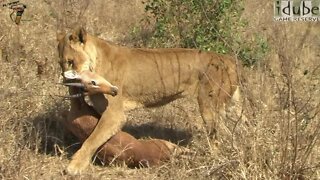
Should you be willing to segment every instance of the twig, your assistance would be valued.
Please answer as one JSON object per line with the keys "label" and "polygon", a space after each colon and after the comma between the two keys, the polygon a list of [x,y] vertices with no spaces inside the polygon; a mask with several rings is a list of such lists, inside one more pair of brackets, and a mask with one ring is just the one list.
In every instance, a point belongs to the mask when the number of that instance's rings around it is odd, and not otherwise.
{"label": "twig", "polygon": [[227,162],[225,162],[222,164],[217,166],[213,166],[209,169],[211,170],[208,170],[207,175],[209,176],[220,170],[225,167],[231,164],[231,165],[235,163],[239,163],[239,161],[237,160],[231,160]]}
{"label": "twig", "polygon": [[0,37],[0,41],[2,41],[2,39],[6,36],[4,35],[3,35]]}
{"label": "twig", "polygon": [[192,172],[196,170],[199,170],[204,169],[209,167],[207,166],[199,166],[199,167],[187,170],[186,172],[187,174]]}
{"label": "twig", "polygon": [[235,136],[234,138],[236,128],[240,122],[241,121],[244,110],[242,107],[241,113],[236,122],[232,130],[232,139],[231,144],[233,149],[237,149],[234,147],[234,140]]}

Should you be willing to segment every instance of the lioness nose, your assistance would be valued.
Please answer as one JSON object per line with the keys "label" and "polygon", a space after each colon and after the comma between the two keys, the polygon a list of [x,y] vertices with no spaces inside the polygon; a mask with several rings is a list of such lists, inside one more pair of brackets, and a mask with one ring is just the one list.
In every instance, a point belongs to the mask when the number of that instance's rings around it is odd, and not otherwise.
{"label": "lioness nose", "polygon": [[116,86],[112,86],[111,88],[111,92],[112,94],[110,95],[115,96],[118,94],[118,88]]}

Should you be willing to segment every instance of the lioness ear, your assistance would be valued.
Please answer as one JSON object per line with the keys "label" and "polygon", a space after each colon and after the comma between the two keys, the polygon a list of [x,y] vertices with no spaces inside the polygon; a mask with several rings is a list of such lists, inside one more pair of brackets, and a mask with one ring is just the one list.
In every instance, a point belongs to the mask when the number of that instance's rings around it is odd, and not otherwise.
{"label": "lioness ear", "polygon": [[77,29],[76,29],[74,33],[69,37],[69,39],[75,41],[75,42],[80,41],[82,43],[86,43],[87,38],[87,34],[86,30],[82,27]]}

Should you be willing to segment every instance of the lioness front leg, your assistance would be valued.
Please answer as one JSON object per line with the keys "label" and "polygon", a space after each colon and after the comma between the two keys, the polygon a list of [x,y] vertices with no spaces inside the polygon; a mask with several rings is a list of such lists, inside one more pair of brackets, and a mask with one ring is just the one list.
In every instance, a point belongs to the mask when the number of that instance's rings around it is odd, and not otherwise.
{"label": "lioness front leg", "polygon": [[123,110],[123,105],[120,97],[117,97],[109,99],[109,105],[106,111],[102,115],[97,125],[91,135],[85,141],[80,149],[74,154],[70,163],[67,168],[68,173],[73,175],[78,174],[85,170],[90,163],[92,157],[98,148],[102,145],[122,128],[123,124],[124,124],[125,118]]}

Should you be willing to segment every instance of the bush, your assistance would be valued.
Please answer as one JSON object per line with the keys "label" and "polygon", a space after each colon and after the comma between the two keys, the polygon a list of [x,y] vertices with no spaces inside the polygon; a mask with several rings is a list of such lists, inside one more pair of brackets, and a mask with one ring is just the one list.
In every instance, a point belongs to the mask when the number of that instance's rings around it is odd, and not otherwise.
{"label": "bush", "polygon": [[[241,34],[242,29],[246,27],[246,21],[240,18],[243,10],[242,0],[163,0],[162,0],[147,0],[145,3],[145,10],[149,16],[143,21],[154,26],[149,35],[144,37],[144,45],[151,47],[171,47],[194,48],[221,53],[235,54],[241,58],[245,66],[252,66],[258,62],[266,53],[268,49],[268,46],[265,39],[257,35],[249,40]],[[138,32],[142,31],[141,28]]]}

